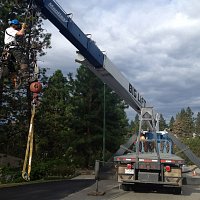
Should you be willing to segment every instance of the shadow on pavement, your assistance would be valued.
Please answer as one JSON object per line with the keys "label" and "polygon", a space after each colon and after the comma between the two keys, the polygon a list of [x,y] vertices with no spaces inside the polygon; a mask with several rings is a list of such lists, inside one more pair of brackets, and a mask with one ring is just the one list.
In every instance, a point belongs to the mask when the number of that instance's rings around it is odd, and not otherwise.
{"label": "shadow on pavement", "polygon": [[0,199],[3,200],[28,200],[26,199],[33,200],[56,200],[64,198],[71,194],[79,191],[94,184],[96,180],[89,179],[85,180],[76,179],[78,180],[65,180],[52,182],[42,183],[23,185],[21,185],[13,187],[0,188]]}

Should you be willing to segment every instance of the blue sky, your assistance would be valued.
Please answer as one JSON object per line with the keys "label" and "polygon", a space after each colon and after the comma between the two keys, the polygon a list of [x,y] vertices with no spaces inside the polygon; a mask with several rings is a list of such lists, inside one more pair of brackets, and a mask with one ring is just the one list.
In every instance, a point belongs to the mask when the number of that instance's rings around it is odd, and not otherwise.
{"label": "blue sky", "polygon": [[[67,13],[73,13],[73,20],[81,29],[85,33],[91,33],[93,39],[101,50],[106,52],[107,55],[122,73],[138,90],[145,98],[150,105],[154,106],[155,110],[163,114],[164,118],[168,119],[173,116],[183,108],[190,106],[195,113],[200,111],[200,26],[200,0],[125,0],[121,1],[111,0],[75,0],[71,1],[61,0],[56,0]],[[47,20],[44,23],[44,27],[48,32],[52,33],[52,49],[48,50],[46,55],[39,64],[44,67],[49,67],[52,74],[56,69],[61,69],[65,75],[69,72],[75,73],[79,65],[74,61],[76,57],[76,48],[60,34],[58,30]],[[131,108],[127,112],[130,119],[136,114]]]}

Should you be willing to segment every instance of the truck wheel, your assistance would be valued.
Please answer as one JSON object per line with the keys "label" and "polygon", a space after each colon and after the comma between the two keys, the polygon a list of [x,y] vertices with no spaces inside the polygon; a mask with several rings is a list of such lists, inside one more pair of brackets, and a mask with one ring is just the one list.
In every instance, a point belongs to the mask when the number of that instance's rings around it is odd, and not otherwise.
{"label": "truck wheel", "polygon": [[129,184],[122,184],[122,189],[125,191],[130,191],[131,189],[131,185]]}
{"label": "truck wheel", "polygon": [[182,188],[180,187],[177,187],[173,188],[173,190],[174,194],[179,195],[183,194],[182,193]]}

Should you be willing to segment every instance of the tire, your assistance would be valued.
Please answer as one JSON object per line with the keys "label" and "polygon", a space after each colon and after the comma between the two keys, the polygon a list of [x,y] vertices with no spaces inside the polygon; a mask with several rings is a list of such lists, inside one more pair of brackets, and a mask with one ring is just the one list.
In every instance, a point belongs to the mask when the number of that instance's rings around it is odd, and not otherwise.
{"label": "tire", "polygon": [[126,191],[130,191],[131,189],[131,185],[129,184],[122,184],[122,190]]}
{"label": "tire", "polygon": [[175,187],[174,189],[173,187],[174,194],[179,195],[183,194],[182,193],[182,188],[180,187]]}

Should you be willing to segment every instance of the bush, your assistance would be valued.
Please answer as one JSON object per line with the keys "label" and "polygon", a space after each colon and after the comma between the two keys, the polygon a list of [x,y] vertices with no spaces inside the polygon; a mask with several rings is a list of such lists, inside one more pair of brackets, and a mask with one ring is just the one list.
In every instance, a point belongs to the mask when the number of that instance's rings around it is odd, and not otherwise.
{"label": "bush", "polygon": [[6,167],[2,167],[4,168],[0,168],[0,182],[1,184],[12,183],[18,183],[23,181],[22,177],[21,176],[21,170],[18,168]]}
{"label": "bush", "polygon": [[37,180],[44,179],[47,175],[48,177],[48,170],[49,168],[48,163],[42,162],[36,162],[38,163],[33,163],[32,166],[31,175],[30,179],[33,180]]}
{"label": "bush", "polygon": [[34,164],[33,165],[31,173],[31,180],[47,179],[48,178],[49,180],[49,177],[53,177],[57,176],[58,177],[67,178],[73,176],[75,173],[75,168],[73,164],[70,164],[64,160],[60,159],[55,159],[57,160],[52,160],[40,162],[38,162]]}
{"label": "bush", "polygon": [[[37,161],[35,160],[32,164],[31,176],[30,179],[32,180],[51,179],[65,178],[69,178],[75,175],[76,172],[75,167],[72,163],[68,163],[67,161],[60,159],[53,159],[55,160],[41,161]],[[21,175],[21,169],[19,168],[5,167],[1,168],[0,169],[0,184],[12,183],[16,183],[23,182],[24,180]]]}

